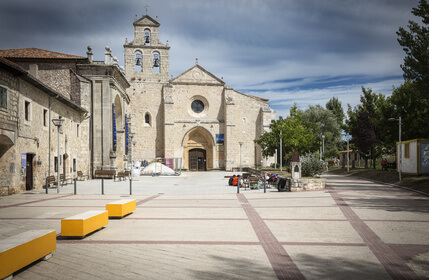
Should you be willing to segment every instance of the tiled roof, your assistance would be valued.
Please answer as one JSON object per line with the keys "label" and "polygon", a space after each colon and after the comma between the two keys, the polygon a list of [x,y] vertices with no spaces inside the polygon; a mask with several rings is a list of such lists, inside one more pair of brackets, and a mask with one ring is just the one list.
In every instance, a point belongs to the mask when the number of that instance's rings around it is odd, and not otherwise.
{"label": "tiled roof", "polygon": [[21,48],[17,49],[6,49],[0,50],[0,57],[3,57],[11,59],[12,58],[22,58],[35,59],[33,58],[40,59],[69,59],[73,60],[80,59],[88,59],[85,57],[72,55],[56,52],[41,49],[35,48]]}
{"label": "tiled roof", "polygon": [[249,96],[263,101],[267,101],[266,102],[270,100],[268,99],[267,99],[260,97],[251,95],[247,95]]}
{"label": "tiled roof", "polygon": [[3,63],[14,68],[19,70],[20,71],[24,73],[27,73],[27,69],[26,71],[24,68],[17,64],[4,58],[0,56],[0,63]]}

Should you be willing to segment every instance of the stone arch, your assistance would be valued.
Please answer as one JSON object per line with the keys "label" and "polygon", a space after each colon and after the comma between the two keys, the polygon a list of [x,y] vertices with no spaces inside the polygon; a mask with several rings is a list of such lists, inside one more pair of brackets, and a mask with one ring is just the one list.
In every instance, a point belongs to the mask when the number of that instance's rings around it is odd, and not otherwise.
{"label": "stone arch", "polygon": [[205,151],[206,169],[212,169],[214,166],[214,154],[215,142],[213,137],[210,132],[206,129],[202,127],[196,127],[189,130],[184,136],[182,140],[183,153],[184,163],[184,169],[190,169],[190,164],[189,151],[198,149]]}
{"label": "stone arch", "polygon": [[152,72],[155,73],[160,73],[161,57],[160,53],[159,51],[156,51],[152,52]]}
{"label": "stone arch", "polygon": [[[11,133],[7,131],[4,132],[6,133],[0,133],[0,158],[13,146],[15,145],[13,132]],[[9,134],[11,135],[8,135]]]}

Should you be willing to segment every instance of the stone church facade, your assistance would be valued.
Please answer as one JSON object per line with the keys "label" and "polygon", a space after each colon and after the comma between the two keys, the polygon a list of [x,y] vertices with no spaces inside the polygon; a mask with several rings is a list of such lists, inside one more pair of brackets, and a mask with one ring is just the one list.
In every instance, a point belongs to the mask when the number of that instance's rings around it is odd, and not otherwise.
{"label": "stone church facade", "polygon": [[268,100],[241,93],[226,85],[224,81],[215,76],[196,62],[194,66],[175,78],[170,79],[169,68],[169,54],[170,46],[159,41],[159,22],[146,15],[134,22],[134,41],[124,43],[125,53],[125,74],[131,86],[127,90],[130,101],[129,111],[132,119],[132,130],[135,134],[135,145],[132,158],[139,161],[151,161],[157,158],[182,158],[182,169],[194,171],[200,170],[230,170],[241,167],[267,166],[271,163],[272,159],[263,158],[259,147],[253,141],[269,129],[270,121],[275,119],[275,112],[269,107]]}
{"label": "stone church facade", "polygon": [[[0,192],[6,187],[21,191],[42,188],[47,176],[56,175],[58,166],[66,178],[76,178],[78,170],[92,178],[97,170],[113,169],[117,171],[129,170],[132,156],[135,161],[163,161],[178,169],[194,171],[219,170],[232,170],[240,168],[270,165],[272,159],[263,158],[260,148],[253,142],[268,129],[271,122],[275,117],[275,112],[269,107],[268,100],[238,92],[196,62],[194,66],[175,78],[169,76],[169,45],[159,41],[159,22],[146,15],[134,21],[135,37],[133,41],[124,43],[125,57],[125,69],[119,65],[110,48],[106,47],[104,61],[94,61],[91,46],[85,57],[32,48],[0,50]],[[60,132],[59,151],[57,129],[51,121],[57,117],[65,120]]]}

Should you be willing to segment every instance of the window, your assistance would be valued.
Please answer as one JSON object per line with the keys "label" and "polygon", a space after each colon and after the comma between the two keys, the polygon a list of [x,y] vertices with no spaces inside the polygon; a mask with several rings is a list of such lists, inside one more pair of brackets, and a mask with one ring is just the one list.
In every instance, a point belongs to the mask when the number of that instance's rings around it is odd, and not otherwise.
{"label": "window", "polygon": [[31,103],[29,101],[25,101],[24,109],[25,115],[25,119],[26,121],[30,121],[30,117]]}
{"label": "window", "polygon": [[150,125],[150,117],[149,113],[146,113],[145,116],[145,124]]}
{"label": "window", "polygon": [[145,29],[144,32],[144,45],[149,46],[151,45],[151,33],[149,29]]}
{"label": "window", "polygon": [[76,172],[76,160],[74,157],[73,162],[73,172]]}
{"label": "window", "polygon": [[142,54],[142,52],[138,51],[136,51],[135,54],[135,69],[134,67],[135,72],[142,72],[143,70],[142,64],[143,66],[142,57],[143,59]]}
{"label": "window", "polygon": [[76,130],[76,134],[78,138],[79,136],[79,124],[77,124]]}
{"label": "window", "polygon": [[192,111],[196,113],[201,113],[204,109],[204,103],[200,100],[196,99],[198,100],[194,100],[191,105]]}
{"label": "window", "polygon": [[153,73],[160,73],[160,54],[158,52],[154,52],[152,55],[153,65],[152,69]]}
{"label": "window", "polygon": [[43,126],[46,127],[47,127],[48,119],[48,110],[44,109],[43,112]]}
{"label": "window", "polygon": [[0,108],[5,108],[6,110],[7,106],[7,89],[2,87],[0,87]]}
{"label": "window", "polygon": [[409,143],[405,143],[404,146],[404,158],[408,158],[410,157],[409,152],[410,148],[409,150]]}
{"label": "window", "polygon": [[54,157],[54,172],[58,172],[58,157]]}

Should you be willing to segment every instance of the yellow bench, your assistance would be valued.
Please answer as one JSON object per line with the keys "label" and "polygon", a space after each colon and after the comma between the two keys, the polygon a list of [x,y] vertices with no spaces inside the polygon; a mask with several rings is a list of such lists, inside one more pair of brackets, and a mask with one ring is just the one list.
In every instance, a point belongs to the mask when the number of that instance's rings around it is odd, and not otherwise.
{"label": "yellow bench", "polygon": [[94,211],[89,211],[70,217],[61,220],[61,236],[78,237],[83,237],[90,233],[99,229],[107,225],[108,223],[108,212],[104,210],[92,210]]}
{"label": "yellow bench", "polygon": [[0,279],[6,278],[22,268],[42,258],[47,259],[50,257],[52,252],[56,250],[56,230],[31,230],[2,240],[0,240]]}
{"label": "yellow bench", "polygon": [[108,212],[109,217],[122,217],[136,210],[136,200],[134,199],[124,199],[116,201],[106,204],[106,209]]}

